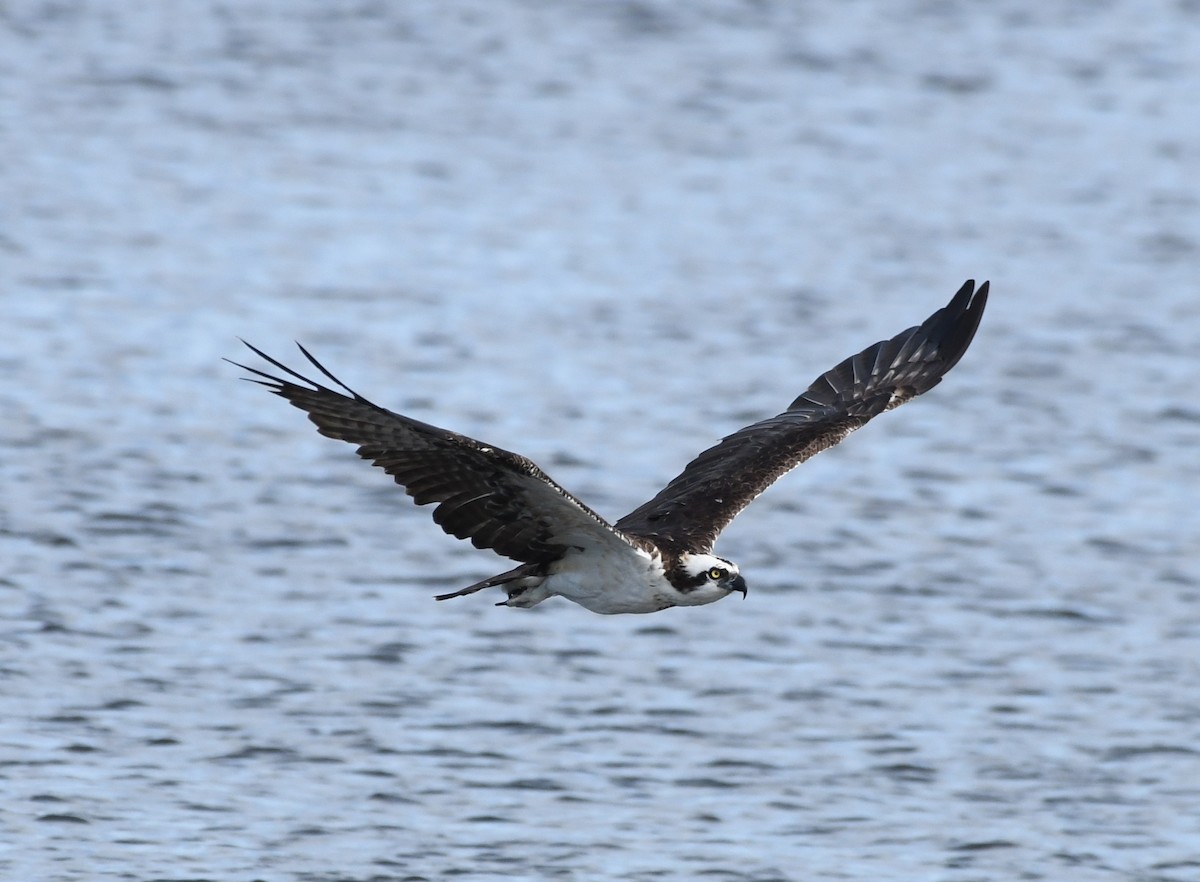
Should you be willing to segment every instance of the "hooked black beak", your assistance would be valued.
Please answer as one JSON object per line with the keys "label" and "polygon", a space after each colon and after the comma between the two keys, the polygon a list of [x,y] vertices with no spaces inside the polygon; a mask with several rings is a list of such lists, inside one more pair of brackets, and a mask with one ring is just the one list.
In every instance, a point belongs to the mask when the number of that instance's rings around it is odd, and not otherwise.
{"label": "hooked black beak", "polygon": [[748,595],[748,588],[745,580],[739,573],[730,584],[731,592],[736,591],[741,592],[744,598]]}

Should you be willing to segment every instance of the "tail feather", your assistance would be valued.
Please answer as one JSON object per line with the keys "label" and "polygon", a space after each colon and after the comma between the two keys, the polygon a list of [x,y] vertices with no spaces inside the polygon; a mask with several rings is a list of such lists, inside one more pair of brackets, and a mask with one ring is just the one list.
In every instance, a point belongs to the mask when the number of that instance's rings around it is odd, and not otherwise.
{"label": "tail feather", "polygon": [[522,564],[516,568],[480,581],[457,591],[436,596],[436,600],[440,601],[472,594],[487,588],[505,584],[524,578],[543,575],[543,566],[539,564]]}

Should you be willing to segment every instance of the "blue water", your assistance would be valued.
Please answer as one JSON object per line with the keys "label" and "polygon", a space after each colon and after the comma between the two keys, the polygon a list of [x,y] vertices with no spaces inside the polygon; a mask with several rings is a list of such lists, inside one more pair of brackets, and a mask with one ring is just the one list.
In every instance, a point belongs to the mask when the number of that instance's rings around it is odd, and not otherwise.
{"label": "blue water", "polygon": [[[348,880],[479,879],[770,880],[1193,880],[1200,877],[1200,409],[1193,392],[1200,339],[1200,114],[1200,12],[1190,3],[665,3],[189,3],[163,5],[8,3],[0,14],[0,704],[0,878],[16,880],[189,879]],[[644,500],[714,439],[780,408],[839,359],[923,319],[969,277],[992,280],[994,296],[973,348],[940,387],[801,467],[742,514],[717,546],[748,576],[750,597],[643,617],[600,618],[562,601],[527,612],[493,608],[487,594],[439,605],[430,597],[505,568],[505,562],[444,536],[393,484],[220,359],[245,359],[238,335],[292,361],[294,338],[376,402],[526,454],[605,515],[615,518]]]}

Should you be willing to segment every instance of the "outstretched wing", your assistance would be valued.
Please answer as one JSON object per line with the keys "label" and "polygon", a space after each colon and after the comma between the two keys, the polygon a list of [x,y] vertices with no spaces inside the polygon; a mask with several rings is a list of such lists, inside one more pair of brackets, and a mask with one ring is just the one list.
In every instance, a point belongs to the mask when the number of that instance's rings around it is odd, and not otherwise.
{"label": "outstretched wing", "polygon": [[883,411],[893,408],[933,388],[963,355],[975,334],[986,303],[989,284],[985,281],[976,292],[973,280],[967,281],[948,304],[917,327],[907,329],[890,340],[878,342],[822,375],[782,413],[737,431],[697,457],[655,497],[617,521],[616,529],[633,536],[648,538],[667,551],[710,551],[719,534],[735,516],[777,479],[814,454],[833,445]]}
{"label": "outstretched wing", "polygon": [[438,503],[432,516],[445,532],[522,563],[545,563],[562,557],[569,547],[613,543],[629,545],[606,521],[562,488],[525,457],[387,410],[365,399],[339,381],[300,345],[301,352],[322,374],[348,394],[336,391],[299,374],[246,342],[256,354],[305,386],[235,362],[230,362],[264,379],[254,380],[307,413],[321,434],[359,445],[357,453],[391,475],[418,504]]}

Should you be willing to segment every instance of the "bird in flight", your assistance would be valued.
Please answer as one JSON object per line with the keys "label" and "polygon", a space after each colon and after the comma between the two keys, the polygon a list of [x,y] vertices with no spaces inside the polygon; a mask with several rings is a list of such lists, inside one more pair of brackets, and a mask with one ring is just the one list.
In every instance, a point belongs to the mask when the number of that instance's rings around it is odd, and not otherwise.
{"label": "bird in flight", "polygon": [[252,379],[307,413],[321,434],[358,445],[357,453],[391,475],[419,505],[436,503],[432,518],[445,532],[518,562],[516,567],[436,599],[445,600],[500,586],[507,597],[496,605],[527,609],[558,595],[599,614],[650,613],[671,607],[709,604],[737,591],[745,597],[748,587],[736,564],[712,553],[716,538],[737,514],[780,477],[819,451],[829,448],[879,414],[932,389],[960,359],[972,341],[986,305],[989,284],[968,280],[947,305],[920,324],[867,348],[823,374],[783,412],[736,431],[697,456],[654,497],[611,524],[523,456],[380,407],[345,386],[300,345],[301,353],[336,389],[307,378],[246,342],[246,346],[292,380],[233,362],[261,379]]}

